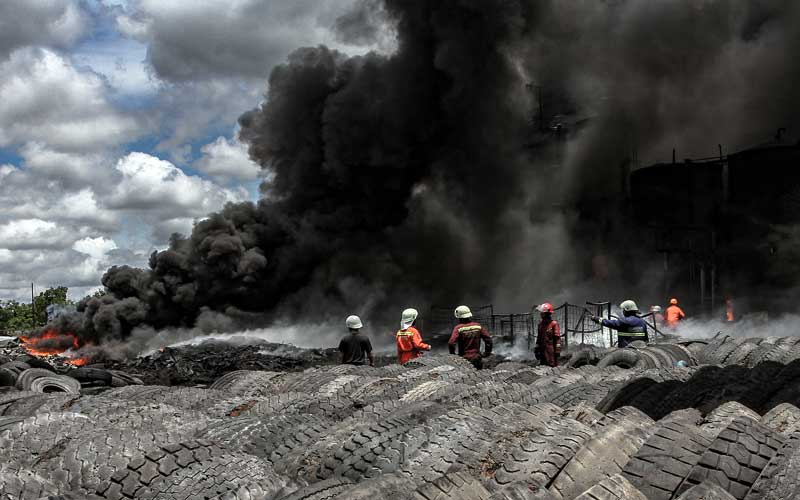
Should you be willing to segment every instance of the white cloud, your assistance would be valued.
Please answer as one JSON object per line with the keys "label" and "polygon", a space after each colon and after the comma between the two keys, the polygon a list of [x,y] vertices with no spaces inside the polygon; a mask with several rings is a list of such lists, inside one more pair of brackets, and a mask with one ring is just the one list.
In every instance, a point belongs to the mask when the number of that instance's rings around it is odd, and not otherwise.
{"label": "white cloud", "polygon": [[158,91],[159,81],[152,76],[146,61],[147,53],[147,46],[132,39],[121,39],[110,42],[95,42],[82,45],[79,50],[72,53],[72,57],[76,66],[89,67],[93,71],[103,76],[115,93],[125,96],[144,97],[155,95]]}
{"label": "white cloud", "polygon": [[200,171],[217,179],[224,180],[233,179],[243,181],[249,181],[257,179],[260,173],[260,166],[252,161],[249,157],[246,145],[236,139],[229,140],[221,136],[217,140],[201,147],[202,157],[193,165]]}
{"label": "white cloud", "polygon": [[112,170],[106,166],[110,163],[106,155],[91,153],[64,152],[51,149],[42,143],[30,142],[19,148],[18,153],[23,160],[26,168],[38,178],[43,178],[59,182],[67,189],[75,189],[79,190],[90,184],[98,185],[111,183]]}
{"label": "white cloud", "polygon": [[245,189],[226,189],[208,180],[188,175],[171,163],[147,154],[135,152],[130,154],[118,161],[115,168],[122,175],[114,190],[105,201],[107,208],[129,214],[140,219],[153,228],[154,243],[163,243],[172,232],[190,233],[193,222],[221,209],[227,202],[239,202],[249,198]]}
{"label": "white cloud", "polygon": [[155,119],[166,138],[155,147],[156,151],[168,153],[173,161],[185,163],[188,143],[200,138],[206,139],[209,129],[232,129],[243,112],[256,107],[262,98],[263,82],[238,81],[223,79],[201,81],[165,84],[161,87],[157,101],[157,115]]}
{"label": "white cloud", "polygon": [[99,260],[106,256],[110,252],[118,248],[114,240],[108,238],[100,237],[93,238],[87,237],[75,242],[72,247],[74,250],[89,256],[94,259]]}
{"label": "white cloud", "polygon": [[119,30],[128,36],[149,44],[148,57],[159,77],[171,81],[185,81],[219,77],[264,78],[274,65],[284,59],[289,52],[298,47],[323,43],[338,48],[349,47],[338,42],[332,28],[337,18],[351,10],[356,0],[302,0],[280,1],[246,0],[165,1],[161,0],[139,0],[129,5],[128,14],[119,17],[117,24]]}
{"label": "white cloud", "polygon": [[54,222],[37,219],[15,219],[0,225],[0,248],[11,250],[18,250],[52,248],[61,248],[70,246],[80,235],[66,227],[58,225]]}
{"label": "white cloud", "polygon": [[73,0],[3,0],[0,4],[0,60],[17,48],[28,46],[42,46],[67,47],[75,43],[86,30],[89,24],[88,16],[81,10],[77,1]]}
{"label": "white cloud", "polygon": [[114,209],[167,212],[174,218],[203,216],[218,209],[228,201],[241,201],[242,194],[222,188],[211,182],[196,176],[189,176],[171,163],[147,154],[135,152],[129,154],[117,162],[115,168],[123,177],[108,200],[108,206]]}
{"label": "white cloud", "polygon": [[23,49],[14,52],[7,62],[0,64],[0,74],[5,75],[0,81],[0,146],[37,142],[59,150],[84,151],[115,146],[134,139],[140,131],[136,120],[117,111],[111,106],[106,97],[107,89],[103,80],[94,73],[79,71],[61,56],[48,50]]}
{"label": "white cloud", "polygon": [[30,282],[36,283],[36,294],[48,287],[59,286],[67,286],[70,290],[70,298],[78,299],[100,287],[101,276],[110,265],[124,263],[141,266],[146,264],[146,254],[131,254],[128,260],[120,261],[115,254],[114,242],[110,240],[83,239],[75,243],[76,248],[17,250],[0,249],[0,300],[30,300]]}
{"label": "white cloud", "polygon": [[110,232],[116,230],[118,226],[117,215],[103,208],[100,203],[99,196],[91,186],[84,186],[75,191],[65,189],[64,184],[41,175],[35,170],[5,166],[0,168],[0,221],[22,219],[39,219],[77,227],[86,226],[102,232]]}

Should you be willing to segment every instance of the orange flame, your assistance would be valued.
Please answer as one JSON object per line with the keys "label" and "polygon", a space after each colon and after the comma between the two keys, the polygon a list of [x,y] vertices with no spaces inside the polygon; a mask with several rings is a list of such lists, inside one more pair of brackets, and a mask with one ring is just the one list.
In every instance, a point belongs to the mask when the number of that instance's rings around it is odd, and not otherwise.
{"label": "orange flame", "polygon": [[[81,347],[81,343],[76,335],[68,332],[62,333],[52,330],[47,330],[40,335],[33,337],[20,337],[24,347],[29,354],[39,357],[47,356],[60,355],[71,350],[76,350]],[[85,366],[89,361],[88,356],[65,360],[66,362],[75,366]]]}
{"label": "orange flame", "polygon": [[66,362],[71,365],[80,367],[85,365],[89,363],[89,357],[87,356],[83,356],[85,357],[81,357],[67,360]]}

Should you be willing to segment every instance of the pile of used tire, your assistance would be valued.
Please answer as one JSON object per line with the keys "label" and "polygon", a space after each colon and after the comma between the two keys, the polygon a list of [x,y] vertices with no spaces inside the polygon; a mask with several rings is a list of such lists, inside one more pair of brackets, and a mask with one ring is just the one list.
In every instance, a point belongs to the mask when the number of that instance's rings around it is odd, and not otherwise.
{"label": "pile of used tire", "polygon": [[37,393],[46,393],[55,392],[73,394],[79,394],[82,390],[101,389],[109,387],[122,387],[130,385],[143,385],[142,380],[123,371],[97,368],[83,367],[59,371],[46,362],[32,356],[26,356],[19,359],[0,364],[0,389],[6,390],[10,388]]}
{"label": "pile of used tire", "polygon": [[13,391],[0,394],[0,499],[88,498],[345,500],[614,499],[791,499],[800,477],[800,361],[785,364],[769,358],[753,367],[702,363],[728,341],[715,339],[708,343],[641,346],[622,350],[592,349],[573,353],[568,366],[553,368],[507,362],[479,372],[459,356],[430,355],[405,364],[380,367],[332,366],[312,368],[302,372],[234,371],[223,376],[207,388],[130,385],[93,393]]}

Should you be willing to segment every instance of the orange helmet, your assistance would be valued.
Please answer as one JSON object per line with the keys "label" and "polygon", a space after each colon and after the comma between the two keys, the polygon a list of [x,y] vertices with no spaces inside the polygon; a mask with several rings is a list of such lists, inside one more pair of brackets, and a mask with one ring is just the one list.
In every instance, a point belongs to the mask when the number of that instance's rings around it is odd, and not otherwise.
{"label": "orange helmet", "polygon": [[555,310],[551,303],[544,303],[537,307],[538,311],[542,313],[554,313]]}
{"label": "orange helmet", "polygon": [[678,304],[678,300],[675,298],[671,298],[670,300],[670,304],[672,305],[676,305]]}

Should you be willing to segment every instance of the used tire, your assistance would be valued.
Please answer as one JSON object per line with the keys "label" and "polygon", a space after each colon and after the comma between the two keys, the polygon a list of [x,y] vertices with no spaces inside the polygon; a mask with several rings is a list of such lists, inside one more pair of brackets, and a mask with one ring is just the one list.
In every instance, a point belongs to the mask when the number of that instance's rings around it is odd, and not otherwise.
{"label": "used tire", "polygon": [[16,385],[17,389],[25,391],[31,391],[31,384],[35,379],[43,377],[50,377],[54,375],[52,371],[40,368],[32,368],[22,371],[17,378]]}
{"label": "used tire", "polygon": [[538,429],[529,433],[526,438],[516,444],[506,453],[497,457],[498,466],[488,474],[484,482],[490,490],[495,491],[519,481],[527,481],[546,487],[576,453],[592,436],[592,431],[586,426],[568,419],[554,419],[545,423]]}
{"label": "used tire", "polygon": [[712,482],[704,482],[691,488],[682,494],[677,500],[736,500],[733,496],[718,485]]}
{"label": "used tire", "polygon": [[746,342],[737,347],[725,361],[725,365],[746,365],[746,362],[749,356],[759,349],[757,344]]}
{"label": "used tire", "polygon": [[576,500],[650,500],[645,495],[623,476],[618,473],[604,479],[583,493],[576,497]]}
{"label": "used tire", "polygon": [[607,413],[621,407],[626,406],[637,395],[656,385],[655,381],[649,378],[638,378],[630,382],[624,382],[617,388],[611,391],[597,404],[596,408],[603,413]]}
{"label": "used tire", "polygon": [[783,403],[769,410],[760,420],[762,424],[786,436],[787,438],[800,433],[800,409],[789,403]]}
{"label": "used tire", "polygon": [[63,392],[71,394],[79,394],[81,389],[80,383],[76,380],[69,377],[57,375],[57,376],[40,377],[35,379],[30,385],[30,390],[34,392],[46,393],[53,392]]}
{"label": "used tire", "polygon": [[694,486],[707,481],[717,484],[738,500],[743,500],[762,471],[785,443],[785,439],[778,433],[746,417],[737,417],[730,425],[721,431],[693,468],[677,492],[681,494]]}
{"label": "used tire", "polygon": [[701,428],[710,435],[716,436],[729,425],[738,417],[747,417],[757,422],[761,418],[757,413],[743,405],[735,401],[730,401],[722,404],[705,416],[704,421],[701,425]]}
{"label": "used tire", "polygon": [[650,437],[625,466],[622,474],[650,500],[670,500],[691,470],[711,443],[712,439],[706,435],[696,426],[678,421],[668,421],[659,425],[654,434]]}
{"label": "used tire", "polygon": [[95,368],[80,367],[69,372],[68,376],[73,378],[83,383],[101,383],[108,386],[111,386],[112,378],[112,373],[106,370]]}
{"label": "used tire", "polygon": [[598,368],[603,368],[609,366],[618,366],[622,368],[629,369],[633,368],[642,363],[641,357],[637,351],[633,349],[619,349],[603,357],[597,364]]}
{"label": "used tire", "polygon": [[346,478],[331,478],[301,488],[288,495],[279,497],[279,500],[329,500],[350,489],[354,483],[350,480]]}
{"label": "used tire", "polygon": [[273,496],[285,485],[284,481],[272,472],[259,459],[241,454],[234,454],[208,441],[197,440],[174,444],[161,445],[128,461],[128,465],[113,475],[111,481],[98,488],[98,494],[107,499],[120,500],[124,498],[150,498],[156,500],[166,500],[174,498],[179,494],[184,498],[207,498],[223,494],[227,491],[233,491],[255,480]]}
{"label": "used tire", "polygon": [[478,480],[465,473],[457,472],[446,474],[431,482],[418,487],[411,498],[415,500],[488,500],[490,496],[489,492],[484,488]]}
{"label": "used tire", "polygon": [[621,472],[623,468],[644,443],[654,430],[652,425],[643,424],[637,419],[630,419],[624,418],[599,429],[597,434],[587,442],[582,447],[556,477],[548,489],[556,498],[565,499],[574,498],[602,480]]}
{"label": "used tire", "polygon": [[551,493],[544,487],[528,481],[519,481],[503,488],[493,493],[489,500],[555,500]]}
{"label": "used tire", "polygon": [[18,376],[16,372],[10,369],[6,368],[0,368],[0,387],[14,387],[16,383]]}
{"label": "used tire", "polygon": [[800,440],[792,439],[786,442],[770,461],[758,477],[745,498],[749,500],[783,500],[796,498],[796,494],[800,489]]}

